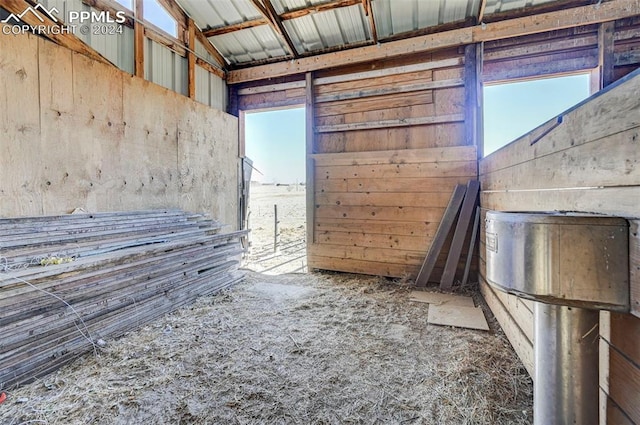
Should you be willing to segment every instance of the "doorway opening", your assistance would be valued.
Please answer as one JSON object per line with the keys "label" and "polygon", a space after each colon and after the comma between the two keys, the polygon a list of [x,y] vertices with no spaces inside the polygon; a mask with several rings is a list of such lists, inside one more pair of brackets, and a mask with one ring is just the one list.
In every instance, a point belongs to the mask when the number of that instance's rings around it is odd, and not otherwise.
{"label": "doorway opening", "polygon": [[304,107],[255,111],[243,111],[244,130],[244,142],[245,166],[251,168],[246,225],[251,231],[249,235],[249,252],[247,258],[247,268],[267,274],[307,273],[306,250],[306,190],[305,111]]}
{"label": "doorway opening", "polygon": [[483,92],[484,138],[484,157],[513,141],[587,98],[591,93],[591,73],[584,73],[571,75],[549,76],[531,80],[485,85]]}

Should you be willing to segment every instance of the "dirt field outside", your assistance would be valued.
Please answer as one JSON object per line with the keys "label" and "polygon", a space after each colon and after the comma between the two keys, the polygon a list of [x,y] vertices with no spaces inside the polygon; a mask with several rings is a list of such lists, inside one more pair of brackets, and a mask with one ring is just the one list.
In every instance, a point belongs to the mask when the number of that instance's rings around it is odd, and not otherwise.
{"label": "dirt field outside", "polygon": [[[249,224],[251,231],[249,236],[251,244],[247,259],[247,268],[270,275],[274,275],[286,273],[303,273],[307,271],[306,264],[306,187],[302,185],[262,185],[255,182],[251,184],[249,207]],[[277,206],[278,214],[279,244],[276,252],[274,250],[274,227],[275,217],[274,206]]]}

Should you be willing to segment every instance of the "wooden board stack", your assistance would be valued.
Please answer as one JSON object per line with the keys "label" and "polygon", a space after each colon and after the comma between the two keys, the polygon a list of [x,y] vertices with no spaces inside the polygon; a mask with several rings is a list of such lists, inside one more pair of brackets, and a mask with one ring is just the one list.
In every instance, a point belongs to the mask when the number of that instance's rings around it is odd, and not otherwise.
{"label": "wooden board stack", "polygon": [[0,219],[0,376],[0,389],[25,383],[52,371],[94,347],[100,339],[114,338],[192,302],[201,296],[211,294],[240,280],[243,274],[238,270],[242,251],[239,238],[247,232],[222,233],[222,225],[201,215],[175,210],[154,210],[150,211],[122,212]]}

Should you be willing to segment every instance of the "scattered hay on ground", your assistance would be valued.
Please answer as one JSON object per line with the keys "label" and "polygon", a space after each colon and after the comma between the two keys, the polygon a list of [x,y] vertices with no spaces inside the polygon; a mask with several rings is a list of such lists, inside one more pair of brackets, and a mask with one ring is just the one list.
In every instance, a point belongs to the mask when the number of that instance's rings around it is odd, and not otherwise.
{"label": "scattered hay on ground", "polygon": [[334,274],[266,276],[249,272],[246,281],[216,296],[203,298],[194,304],[108,344],[97,356],[87,355],[56,373],[9,393],[9,399],[0,406],[0,423],[85,424],[383,424],[523,424],[532,422],[532,382],[501,332],[488,333],[426,325],[427,304],[408,302],[410,289],[386,279]]}

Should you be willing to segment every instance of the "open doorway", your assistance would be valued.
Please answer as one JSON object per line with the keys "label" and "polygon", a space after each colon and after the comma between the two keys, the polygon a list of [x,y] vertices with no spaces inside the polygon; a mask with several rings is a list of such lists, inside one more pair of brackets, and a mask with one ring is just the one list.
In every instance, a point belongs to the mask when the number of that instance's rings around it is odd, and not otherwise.
{"label": "open doorway", "polygon": [[244,140],[245,156],[251,160],[251,178],[247,214],[247,225],[250,230],[247,267],[255,271],[271,274],[306,272],[306,194],[305,110],[303,106],[290,108],[253,112],[244,112]]}
{"label": "open doorway", "polygon": [[500,83],[485,85],[483,93],[484,110],[484,157],[513,141],[587,98],[591,93],[591,73],[570,75],[552,76],[523,81]]}

